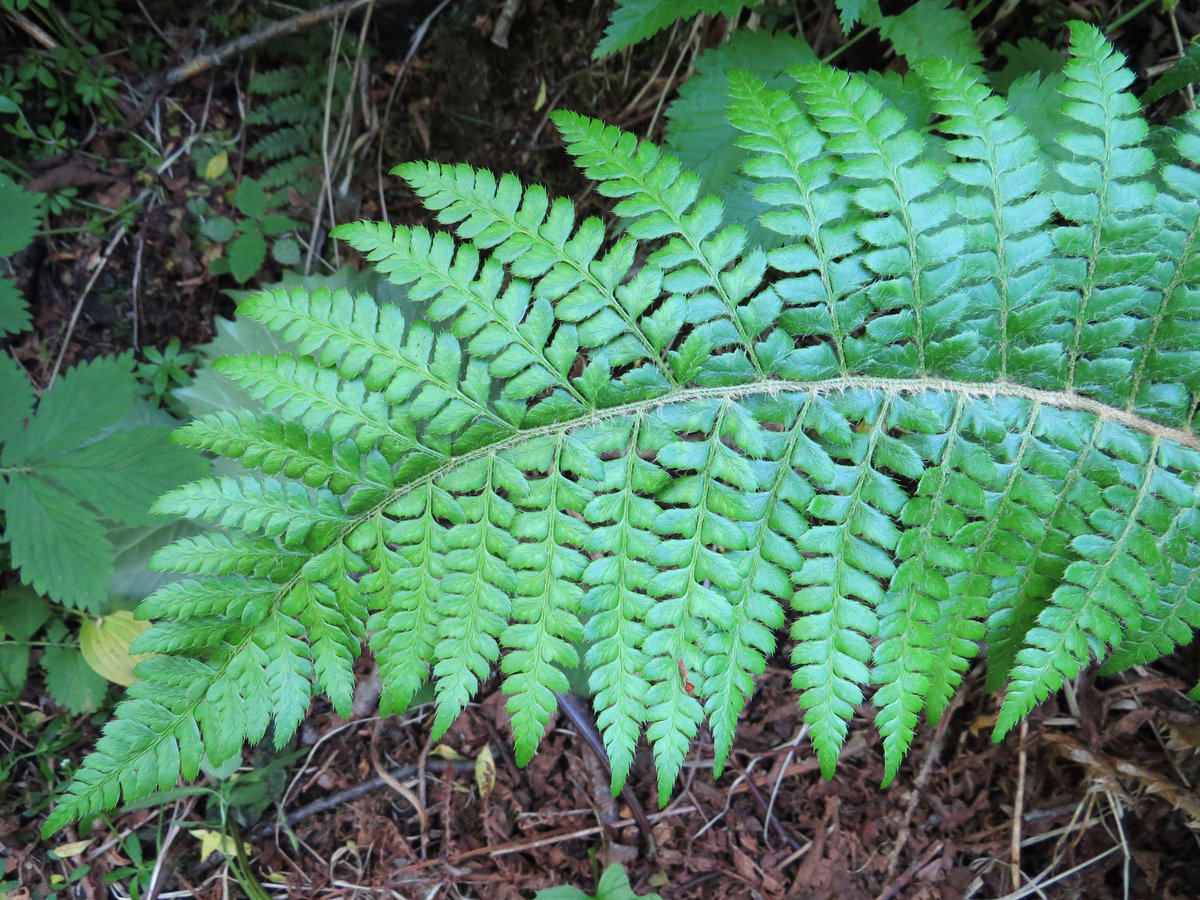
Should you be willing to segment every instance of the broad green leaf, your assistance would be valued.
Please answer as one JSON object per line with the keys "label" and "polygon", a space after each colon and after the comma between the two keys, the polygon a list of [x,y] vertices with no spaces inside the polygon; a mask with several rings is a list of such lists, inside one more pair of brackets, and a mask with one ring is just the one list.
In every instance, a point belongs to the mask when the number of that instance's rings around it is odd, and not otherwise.
{"label": "broad green leaf", "polygon": [[41,662],[47,688],[53,701],[73,714],[95,711],[102,706],[110,683],[90,668],[80,651],[71,647],[47,646],[44,651]]}
{"label": "broad green leaf", "polygon": [[10,257],[26,247],[32,240],[41,220],[41,210],[40,206],[42,195],[33,193],[18,185],[6,175],[0,173],[0,209],[4,210],[4,226],[0,230],[0,258]]}
{"label": "broad green leaf", "polygon": [[92,610],[98,609],[107,597],[106,590],[113,568],[111,549],[101,525],[95,516],[66,493],[34,476],[15,472],[9,474],[6,495],[4,540],[9,543],[12,562],[19,570],[23,581],[57,602]]}
{"label": "broad green leaf", "polygon": [[201,234],[213,241],[223,243],[231,240],[236,230],[236,225],[230,218],[223,216],[208,218],[201,227]]}
{"label": "broad green leaf", "polygon": [[253,277],[265,261],[267,248],[265,240],[258,230],[242,232],[226,249],[231,274],[240,283],[244,283]]}
{"label": "broad green leaf", "polygon": [[6,399],[0,410],[0,445],[8,444],[24,432],[25,421],[32,412],[34,400],[33,388],[27,376],[18,363],[9,356],[5,355],[0,360],[0,395]]}
{"label": "broad green leaf", "polygon": [[51,388],[41,396],[36,413],[23,434],[5,445],[0,461],[7,465],[35,463],[58,451],[78,445],[116,423],[130,406],[136,396],[136,383],[132,373],[132,357],[127,354],[119,357],[100,357],[92,361],[78,364],[65,372]]}
{"label": "broad green leaf", "polygon": [[1200,81],[1200,45],[1193,44],[1186,48],[1182,57],[1155,82],[1150,87],[1142,97],[1142,105],[1147,106],[1188,85]]}
{"label": "broad green leaf", "polygon": [[0,277],[0,336],[7,334],[14,334],[27,330],[30,326],[31,321],[29,311],[24,299],[16,285],[8,277]]}
{"label": "broad green leaf", "polygon": [[102,616],[90,616],[85,618],[80,629],[80,652],[90,669],[108,681],[125,686],[131,685],[136,679],[134,669],[138,663],[148,657],[130,654],[130,644],[150,626],[149,622],[136,620],[131,612],[124,610],[117,610]]}
{"label": "broad green leaf", "polygon": [[251,178],[244,178],[237,188],[234,195],[234,202],[239,212],[251,219],[258,219],[265,214],[269,206],[269,197],[258,180]]}

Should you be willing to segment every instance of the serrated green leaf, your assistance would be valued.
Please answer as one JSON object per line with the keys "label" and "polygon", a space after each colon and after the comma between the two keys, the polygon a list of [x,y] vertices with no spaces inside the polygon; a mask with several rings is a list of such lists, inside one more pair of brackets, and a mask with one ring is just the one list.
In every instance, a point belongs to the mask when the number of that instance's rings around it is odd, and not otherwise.
{"label": "serrated green leaf", "polygon": [[1200,45],[1192,44],[1186,48],[1181,58],[1156,81],[1150,87],[1142,97],[1142,105],[1147,106],[1188,85],[1200,81]]}
{"label": "serrated green leaf", "polygon": [[88,444],[46,458],[34,468],[41,476],[54,482],[76,498],[89,504],[107,519],[127,525],[149,524],[155,521],[149,509],[158,497],[185,482],[200,478],[209,468],[194,452],[171,443],[166,428],[137,428],[110,434]]}
{"label": "serrated green leaf", "polygon": [[7,334],[15,334],[26,330],[30,327],[31,319],[27,305],[17,286],[8,277],[0,277],[0,336]]}
{"label": "serrated green leaf", "polygon": [[297,241],[291,238],[281,238],[272,244],[271,252],[274,259],[282,265],[288,266],[298,264],[301,257],[300,247]]}
{"label": "serrated green leaf", "polygon": [[0,411],[0,445],[8,444],[21,435],[25,427],[25,421],[30,415],[33,409],[34,397],[33,389],[27,376],[18,363],[6,354],[0,361],[0,396],[5,397],[5,402]]}
{"label": "serrated green leaf", "polygon": [[264,235],[272,237],[284,234],[290,231],[296,230],[299,226],[297,222],[282,214],[274,213],[263,216],[258,223]]}
{"label": "serrated green leaf", "polygon": [[253,277],[259,270],[266,258],[267,246],[262,234],[256,230],[242,232],[226,249],[226,254],[230,268],[230,274],[240,283],[244,283]]}
{"label": "serrated green leaf", "polygon": [[251,219],[257,219],[264,215],[269,206],[270,198],[259,181],[252,178],[244,178],[238,186],[234,195],[234,202],[239,212]]}
{"label": "serrated green leaf", "polygon": [[26,247],[32,240],[41,221],[41,211],[40,206],[42,195],[33,193],[18,185],[6,175],[0,173],[0,208],[5,210],[5,225],[0,231],[0,258],[10,257]]}
{"label": "serrated green leaf", "polygon": [[66,371],[51,389],[42,394],[36,413],[23,434],[5,445],[2,458],[4,464],[33,463],[63,449],[76,446],[116,423],[130,406],[137,395],[131,355],[117,357],[100,357],[90,362],[80,364]]}
{"label": "serrated green leaf", "polygon": [[107,692],[109,682],[90,668],[79,650],[71,647],[47,646],[40,661],[45,675],[46,687],[54,701],[73,715],[93,711],[101,707]]}
{"label": "serrated green leaf", "polygon": [[6,524],[4,539],[9,543],[13,563],[19,570],[23,581],[58,602],[91,610],[97,610],[107,597],[106,590],[113,568],[111,549],[102,527],[94,515],[62,491],[36,477],[15,472],[10,474],[5,500]]}
{"label": "serrated green leaf", "polygon": [[647,39],[678,20],[691,18],[698,13],[734,15],[746,4],[741,0],[622,0],[615,8],[604,36],[592,56],[599,59]]}
{"label": "serrated green leaf", "polygon": [[969,18],[962,10],[949,7],[948,0],[920,0],[912,6],[896,16],[879,16],[877,22],[881,35],[892,43],[898,53],[906,57],[910,63],[929,58],[945,59],[959,65],[979,64],[982,59]]}
{"label": "serrated green leaf", "polygon": [[219,243],[223,243],[231,240],[236,230],[236,225],[230,218],[222,216],[206,219],[201,228],[201,234],[210,239]]}

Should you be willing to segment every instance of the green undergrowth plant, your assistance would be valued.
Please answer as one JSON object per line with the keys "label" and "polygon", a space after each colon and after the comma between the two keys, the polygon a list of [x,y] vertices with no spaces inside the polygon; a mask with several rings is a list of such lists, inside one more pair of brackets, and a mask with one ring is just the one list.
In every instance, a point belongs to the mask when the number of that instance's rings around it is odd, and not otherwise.
{"label": "green undergrowth plant", "polygon": [[992,682],[1006,684],[996,739],[1096,657],[1111,671],[1153,659],[1190,638],[1199,619],[1200,323],[1200,114],[1186,116],[1151,142],[1122,60],[1092,26],[1076,25],[1058,99],[1063,126],[1048,151],[972,69],[933,59],[918,66],[932,99],[931,120],[918,128],[864,79],[817,63],[791,67],[787,91],[732,71],[727,107],[776,248],[754,247],[674,157],[602,123],[563,111],[554,116],[568,149],[626,225],[618,240],[541,189],[464,166],[408,163],[397,170],[455,234],[361,222],[337,231],[407,293],[412,314],[344,290],[273,290],[248,299],[239,308],[292,343],[292,352],[224,358],[216,366],[261,405],[262,411],[217,411],[176,432],[180,442],[229,457],[254,474],[203,480],[165,495],[155,509],[222,527],[163,549],[154,564],[189,576],[156,592],[138,613],[158,620],[133,649],[154,653],[46,824],[46,831],[195,776],[205,755],[217,765],[258,740],[288,741],[319,691],[349,716],[356,660],[366,641],[381,667],[383,713],[399,713],[427,680],[435,685],[434,735],[443,734],[498,664],[520,764],[533,755],[573,666],[585,667],[618,788],[645,732],[665,804],[691,741],[707,723],[719,773],[733,745],[739,713],[785,634],[800,704],[825,776],[831,776],[853,712],[870,696],[890,782],[922,716],[937,720],[983,645]]}
{"label": "green undergrowth plant", "polygon": [[255,105],[246,116],[246,123],[262,131],[247,150],[247,158],[264,169],[259,181],[270,194],[274,206],[285,206],[289,188],[297,200],[308,203],[314,201],[321,186],[323,166],[321,151],[327,104],[331,111],[334,130],[351,84],[351,71],[346,65],[336,65],[331,79],[328,63],[323,56],[329,51],[306,39],[301,46],[290,48],[297,59],[293,64],[257,73],[249,82],[248,92]]}
{"label": "green undergrowth plant", "polygon": [[558,886],[537,891],[533,900],[661,900],[660,895],[656,893],[641,895],[635,894],[627,874],[620,864],[610,864],[604,870],[597,881],[596,891],[594,895],[585,894],[582,890],[571,886]]}
{"label": "green undergrowth plant", "polygon": [[228,216],[213,216],[206,219],[200,229],[202,236],[223,245],[221,254],[210,262],[209,269],[214,274],[230,273],[240,285],[255,277],[266,260],[268,248],[274,260],[282,265],[293,265],[300,260],[300,246],[291,234],[299,229],[299,223],[279,212],[269,212],[273,205],[271,197],[259,179],[244,178],[233,193],[233,201],[237,211],[244,217],[236,221]]}
{"label": "green undergrowth plant", "polygon": [[[101,614],[144,597],[164,579],[145,570],[151,553],[192,528],[183,523],[154,516],[149,509],[159,493],[206,474],[208,465],[197,452],[173,444],[167,437],[175,421],[140,398],[132,356],[102,357],[71,367],[40,395],[15,357],[5,350],[0,359],[0,703],[14,699],[25,683],[32,648],[38,648],[48,690],[57,703],[74,712],[98,707],[108,684],[89,668],[69,628],[70,616]],[[40,215],[38,197],[0,175],[0,202],[9,217],[0,239],[0,258],[15,255],[33,240]],[[0,276],[0,339],[21,333],[31,325],[28,307],[14,281]]]}

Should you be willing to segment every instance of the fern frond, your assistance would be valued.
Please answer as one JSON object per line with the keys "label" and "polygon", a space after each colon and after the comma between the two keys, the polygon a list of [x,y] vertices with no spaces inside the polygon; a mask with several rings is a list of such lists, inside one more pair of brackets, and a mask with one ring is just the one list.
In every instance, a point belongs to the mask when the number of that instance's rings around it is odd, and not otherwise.
{"label": "fern frond", "polygon": [[[355,659],[366,641],[380,662],[383,712],[400,712],[431,681],[440,736],[492,674],[501,674],[519,762],[532,756],[581,655],[618,790],[646,732],[664,803],[701,724],[711,727],[718,771],[732,752],[738,718],[786,627],[798,696],[823,773],[830,776],[857,706],[872,698],[887,782],[894,777],[921,719],[942,716],[983,644],[993,688],[1009,680],[996,737],[1084,666],[1108,655],[1112,666],[1145,662],[1189,639],[1200,621],[1200,435],[1200,254],[1200,115],[1180,120],[1164,158],[1155,159],[1125,88],[1132,77],[1094,28],[1074,27],[1056,174],[1027,126],[969,70],[927,59],[919,70],[931,100],[899,110],[868,79],[812,65],[793,68],[790,93],[732,71],[728,109],[777,248],[755,249],[676,160],[632,136],[575,114],[555,114],[569,148],[628,224],[607,251],[601,226],[513,179],[470,168],[411,163],[399,170],[458,236],[361,222],[338,231],[410,295],[402,310],[342,291],[271,291],[242,306],[292,344],[278,357],[234,357],[221,365],[266,411],[214,414],[189,425],[179,439],[238,461],[245,475],[198,482],[164,496],[157,509],[228,528],[178,541],[155,560],[188,576],[152,594],[140,612],[163,619],[138,644],[158,651],[47,824],[51,829],[194,772],[202,748],[215,762],[267,734],[286,741],[318,691],[348,712]],[[30,446],[53,446],[59,435],[35,428]]]}
{"label": "fern frond", "polygon": [[823,138],[792,97],[783,91],[771,91],[747,72],[730,71],[730,123],[744,134],[738,144],[755,154],[746,162],[745,171],[760,182],[754,195],[770,208],[761,217],[763,225],[792,242],[769,253],[769,262],[776,270],[795,276],[776,280],[774,290],[782,300],[779,322],[795,338],[829,335],[829,340],[798,348],[780,343],[785,355],[777,355],[773,361],[780,374],[798,378],[816,378],[852,372],[862,356],[859,340],[847,337],[862,327],[872,307],[862,288],[873,278],[857,253],[863,244],[857,233],[863,217],[853,211],[850,186],[834,180],[834,158],[822,155]]}
{"label": "fern frond", "polygon": [[234,533],[209,532],[180,539],[156,552],[151,562],[152,567],[162,571],[172,571],[195,575],[239,575],[268,578],[277,583],[285,582],[295,574],[308,558],[302,551],[284,549],[278,542]]}
{"label": "fern frond", "polygon": [[487,360],[490,375],[505,379],[502,397],[515,409],[526,400],[550,388],[553,393],[525,413],[524,422],[531,424],[539,419],[552,420],[576,414],[588,403],[568,376],[576,354],[563,351],[550,342],[554,321],[549,301],[532,298],[529,283],[515,278],[504,287],[505,271],[499,261],[487,260],[481,264],[479,252],[469,244],[456,248],[452,239],[444,233],[433,235],[421,228],[397,228],[369,223],[354,223],[337,227],[334,233],[381,264],[377,268],[395,284],[409,285],[409,299],[419,301],[435,298],[427,313],[436,321],[454,317],[452,332],[461,340],[469,339],[468,348],[474,357]]}
{"label": "fern frond", "polygon": [[1163,167],[1162,186],[1156,195],[1163,225],[1156,237],[1160,244],[1156,269],[1149,281],[1160,290],[1160,302],[1152,316],[1137,322],[1127,408],[1173,424],[1193,426],[1196,407],[1191,398],[1197,393],[1200,359],[1190,338],[1200,326],[1200,294],[1195,286],[1200,282],[1200,171],[1200,113],[1194,111],[1183,119],[1174,144],[1184,165],[1173,164]]}

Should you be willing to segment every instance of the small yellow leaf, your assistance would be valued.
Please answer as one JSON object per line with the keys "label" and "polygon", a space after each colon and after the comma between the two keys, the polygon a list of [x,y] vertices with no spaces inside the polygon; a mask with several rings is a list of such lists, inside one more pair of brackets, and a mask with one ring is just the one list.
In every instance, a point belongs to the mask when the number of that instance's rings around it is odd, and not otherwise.
{"label": "small yellow leaf", "polygon": [[134,639],[151,626],[149,622],[136,620],[130,611],[120,610],[105,616],[85,618],[80,631],[80,649],[85,661],[97,674],[114,683],[129,686],[136,680],[132,670],[138,663],[150,657],[146,655],[130,655],[129,648]]}
{"label": "small yellow leaf", "polygon": [[[214,852],[220,852],[227,858],[236,856],[236,843],[232,837],[219,831],[204,829],[192,829],[188,832],[201,842],[200,855],[202,860],[206,859]],[[243,851],[248,857],[251,852],[251,847],[243,841]]]}
{"label": "small yellow leaf", "polygon": [[90,844],[92,840],[88,839],[69,843],[61,845],[52,849],[52,853],[54,857],[60,860],[64,860],[82,853]]}
{"label": "small yellow leaf", "polygon": [[977,736],[983,730],[994,726],[998,718],[996,714],[978,715],[969,727],[969,731],[973,736]]}
{"label": "small yellow leaf", "polygon": [[547,101],[547,87],[544,80],[539,80],[539,88],[533,111],[536,112],[541,110],[545,105]]}
{"label": "small yellow leaf", "polygon": [[211,158],[205,167],[204,173],[204,177],[209,180],[215,180],[221,177],[228,169],[229,156],[227,151],[222,150]]}
{"label": "small yellow leaf", "polygon": [[443,744],[437,744],[428,755],[451,761],[463,761],[465,758],[455,750],[447,745]]}
{"label": "small yellow leaf", "polygon": [[496,768],[493,754],[489,745],[485,745],[478,755],[475,760],[475,778],[480,797],[486,800],[494,790],[496,779]]}

